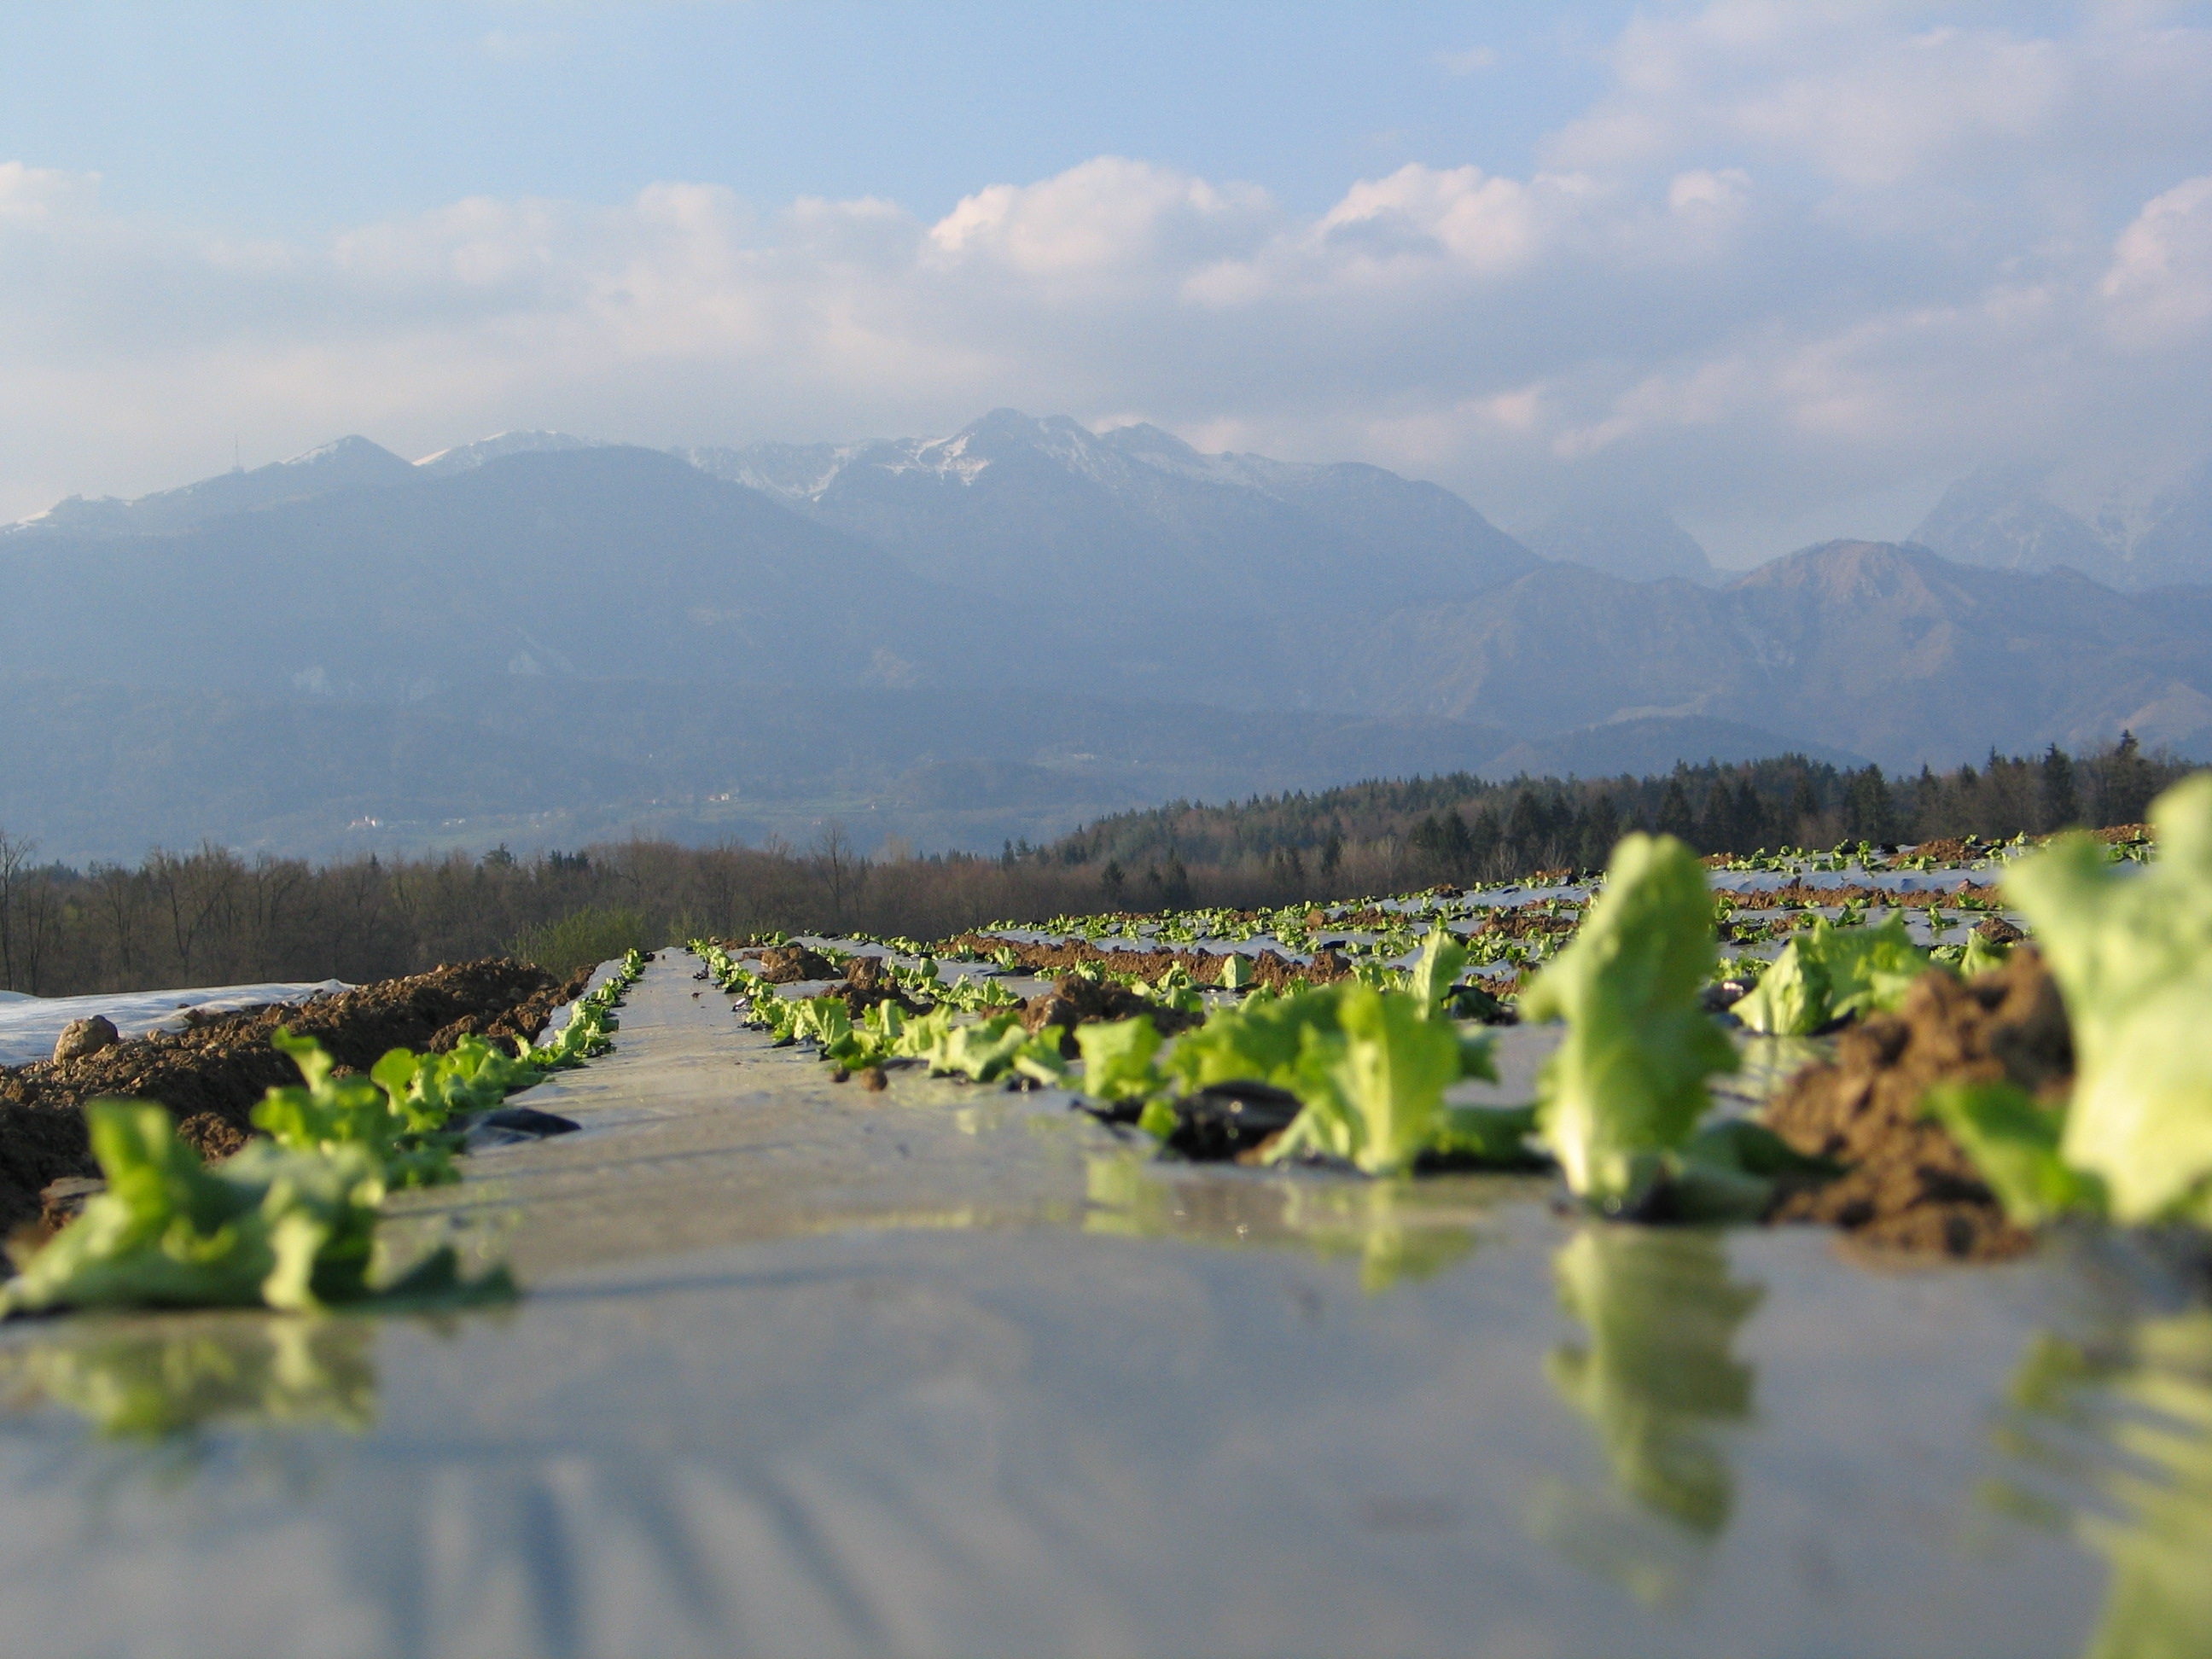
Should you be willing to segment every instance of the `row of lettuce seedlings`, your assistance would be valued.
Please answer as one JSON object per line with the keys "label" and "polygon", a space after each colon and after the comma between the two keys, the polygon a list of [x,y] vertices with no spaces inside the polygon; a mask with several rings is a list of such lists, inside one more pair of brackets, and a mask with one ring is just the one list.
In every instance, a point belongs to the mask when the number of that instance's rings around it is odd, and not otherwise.
{"label": "row of lettuce seedlings", "polygon": [[[1267,1122],[1261,1103],[1280,1103],[1279,1132],[1226,1140],[1249,1162],[1325,1161],[1386,1178],[1440,1168],[1554,1166],[1577,1199],[1607,1216],[1726,1222],[1765,1214],[1778,1184],[1834,1174],[1753,1120],[1711,1121],[1710,1079],[1740,1065],[1740,1049],[1713,1013],[1712,986],[1730,974],[1749,987],[1731,1013],[1753,1031],[1795,1036],[1900,1004],[1914,981],[1933,969],[1969,975],[1999,963],[2006,948],[1979,935],[1930,951],[1912,942],[1897,911],[1878,924],[1850,910],[1795,933],[1773,959],[1721,957],[1706,866],[1677,840],[1633,834],[1621,842],[1568,943],[1549,956],[1519,996],[1520,1017],[1565,1025],[1527,1108],[1454,1107],[1444,1096],[1462,1078],[1494,1078],[1490,1035],[1453,1018],[1471,955],[1437,903],[1379,936],[1347,977],[1328,985],[1248,989],[1244,957],[1231,955],[1212,1000],[1179,965],[1157,979],[1100,974],[1203,1024],[1167,1041],[1150,1015],[1028,1031],[1004,987],[886,961],[882,974],[921,1014],[883,1000],[855,1020],[844,997],[790,998],[712,941],[693,942],[713,978],[780,1042],[808,1042],[845,1073],[917,1062],[936,1073],[1072,1090],[1098,1115],[1150,1133],[1169,1155],[1202,1141],[1219,1149],[1224,1114]],[[2158,854],[2075,834],[2001,848],[2002,903],[2026,920],[2066,1003],[2076,1056],[2075,1083],[2063,1103],[2040,1103],[2008,1082],[1949,1085],[1931,1091],[1923,1108],[1959,1140],[2012,1219],[2031,1226],[2078,1216],[2128,1224],[2212,1224],[2212,775],[2172,788],[2152,809]],[[1198,913],[1146,930],[1151,943],[1206,936],[1315,933],[1309,912],[1273,917]],[[1412,951],[1410,969],[1384,967],[1382,953]],[[1042,932],[1081,933],[1057,917]]]}
{"label": "row of lettuce seedlings", "polygon": [[379,1284],[374,1272],[376,1221],[389,1191],[458,1181],[456,1160],[471,1121],[556,1070],[574,1066],[608,1051],[622,994],[641,972],[645,958],[633,948],[606,981],[576,1001],[558,1035],[537,1048],[518,1041],[514,1053],[471,1036],[441,1054],[392,1048],[366,1074],[339,1075],[319,1043],[279,1028],[273,1040],[298,1066],[301,1085],[270,1089],[251,1115],[258,1132],[240,1151],[210,1166],[178,1133],[169,1109],[148,1101],[106,1097],[86,1106],[92,1149],[106,1182],[76,1218],[19,1263],[18,1275],[0,1290],[0,1317],[72,1308],[263,1306],[290,1312],[368,1303],[387,1306],[505,1298],[515,1290],[503,1266],[467,1279],[453,1248],[443,1244],[404,1274]]}

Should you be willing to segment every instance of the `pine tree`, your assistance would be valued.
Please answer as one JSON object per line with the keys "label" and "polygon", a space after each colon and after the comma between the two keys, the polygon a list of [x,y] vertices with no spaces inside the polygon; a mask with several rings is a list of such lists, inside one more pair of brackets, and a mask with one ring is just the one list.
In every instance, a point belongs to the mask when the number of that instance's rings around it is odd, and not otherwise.
{"label": "pine tree", "polygon": [[2077,822],[2081,813],[2074,765],[2069,756],[2053,742],[2043,759],[2041,781],[2044,828],[2047,830],[2061,830]]}
{"label": "pine tree", "polygon": [[1579,866],[1587,870],[1602,870],[1609,863],[1613,849],[1621,836],[1620,813],[1610,794],[1599,795],[1582,821],[1577,838]]}
{"label": "pine tree", "polygon": [[1766,811],[1747,772],[1741,778],[1736,790],[1733,812],[1735,845],[1733,850],[1746,854],[1759,850],[1766,845],[1769,831]]}

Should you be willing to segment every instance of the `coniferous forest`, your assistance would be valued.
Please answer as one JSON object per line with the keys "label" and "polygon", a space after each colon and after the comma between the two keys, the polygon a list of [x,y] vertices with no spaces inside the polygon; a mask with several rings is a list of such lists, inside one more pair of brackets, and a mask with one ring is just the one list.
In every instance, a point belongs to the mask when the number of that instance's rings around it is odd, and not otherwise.
{"label": "coniferous forest", "polygon": [[1657,777],[1486,782],[1469,774],[1386,781],[1210,805],[1183,801],[1102,819],[1042,846],[1011,842],[996,854],[866,854],[834,823],[806,845],[690,847],[635,840],[520,859],[501,848],[479,857],[366,858],[319,866],[208,845],[192,852],[154,851],[137,866],[40,865],[33,843],[0,833],[0,988],[46,996],[146,988],[337,978],[359,982],[504,951],[561,969],[686,935],[828,931],[936,938],[997,918],[1207,905],[1271,905],[1510,878],[1539,870],[1601,867],[1618,836],[1637,828],[1677,835],[1702,853],[2012,836],[2138,822],[2153,795],[2190,769],[2126,739],[2100,755],[1997,756],[1949,772],[1891,779],[1875,765],[1854,771],[1794,756],[1735,764],[1684,765]]}

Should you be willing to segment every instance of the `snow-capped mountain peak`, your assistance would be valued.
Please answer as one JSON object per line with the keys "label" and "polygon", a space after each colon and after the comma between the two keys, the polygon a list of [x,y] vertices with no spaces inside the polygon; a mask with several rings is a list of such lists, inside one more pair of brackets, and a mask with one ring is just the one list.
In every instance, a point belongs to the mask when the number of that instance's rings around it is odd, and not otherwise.
{"label": "snow-capped mountain peak", "polygon": [[532,429],[502,432],[474,442],[444,449],[419,459],[412,464],[428,476],[447,476],[471,471],[495,459],[509,454],[606,447],[603,441],[586,439],[559,432]]}

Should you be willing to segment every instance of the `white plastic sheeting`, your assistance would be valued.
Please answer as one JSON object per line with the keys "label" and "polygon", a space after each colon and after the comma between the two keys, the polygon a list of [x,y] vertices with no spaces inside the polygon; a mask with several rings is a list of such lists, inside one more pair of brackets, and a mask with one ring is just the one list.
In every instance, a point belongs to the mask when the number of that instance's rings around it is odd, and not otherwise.
{"label": "white plastic sheeting", "polygon": [[271,1004],[299,1004],[316,996],[352,989],[344,981],[328,980],[318,982],[279,982],[89,995],[47,999],[7,994],[0,1002],[0,1065],[13,1066],[50,1058],[59,1033],[73,1020],[104,1014],[125,1038],[143,1036],[154,1031],[183,1030],[197,1018],[210,1018]]}

